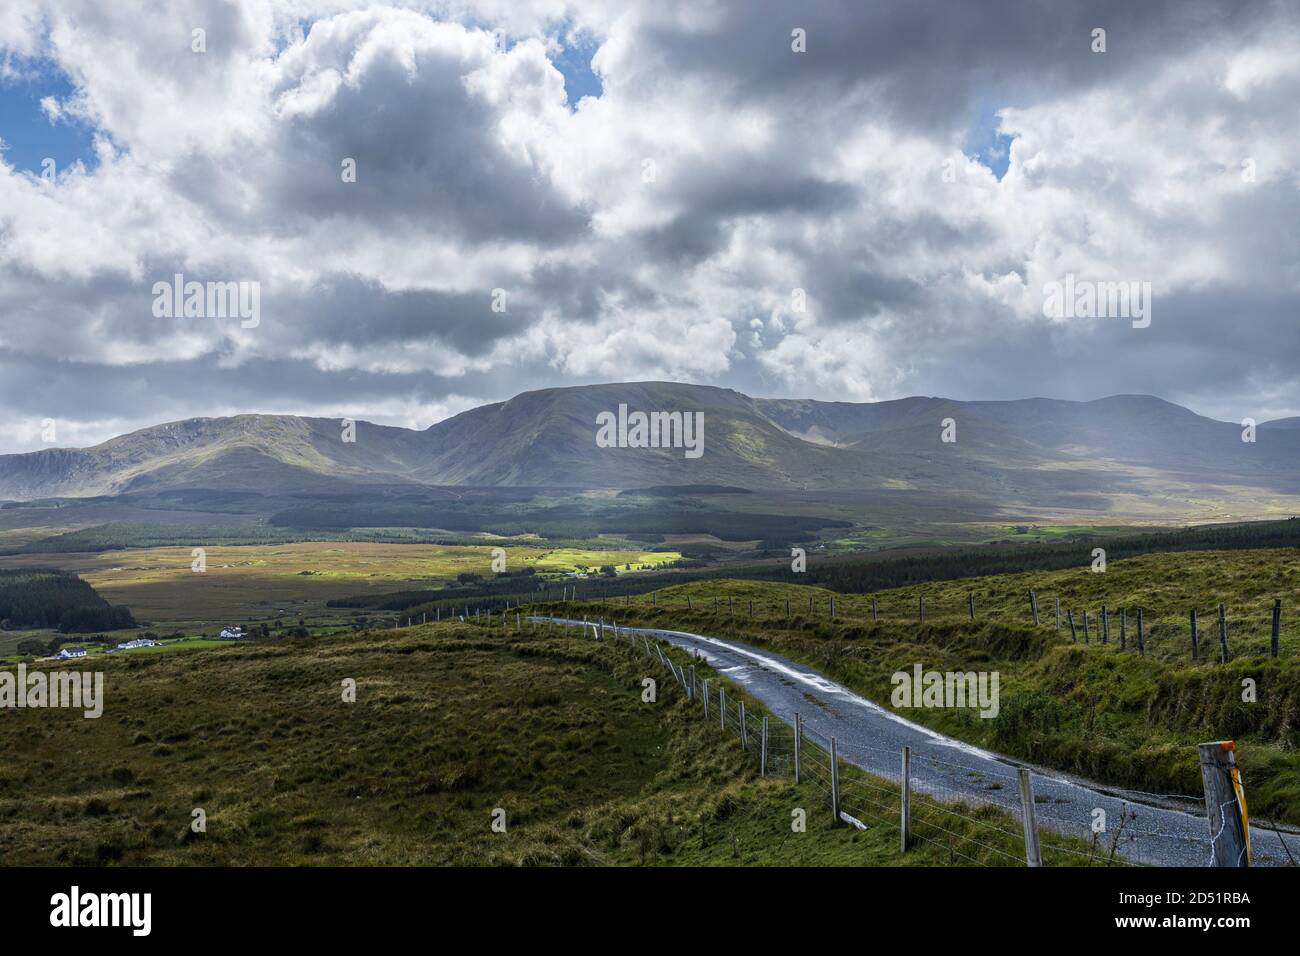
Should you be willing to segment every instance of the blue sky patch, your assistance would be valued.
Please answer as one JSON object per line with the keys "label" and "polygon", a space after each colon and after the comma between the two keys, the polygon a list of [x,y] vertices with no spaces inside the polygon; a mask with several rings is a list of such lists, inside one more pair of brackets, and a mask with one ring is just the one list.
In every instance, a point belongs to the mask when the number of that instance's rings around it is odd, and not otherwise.
{"label": "blue sky patch", "polygon": [[62,102],[73,94],[74,88],[68,78],[54,68],[37,64],[36,68],[22,71],[22,76],[0,80],[0,137],[5,143],[4,161],[15,168],[41,174],[43,160],[48,157],[55,161],[57,170],[61,172],[79,160],[90,170],[97,164],[93,148],[94,130],[85,123],[64,117],[52,122],[41,107],[41,99],[51,95]]}
{"label": "blue sky patch", "polygon": [[997,108],[989,102],[983,102],[980,107],[975,124],[968,133],[963,149],[964,154],[972,157],[991,170],[999,181],[1003,179],[1009,166],[1009,150],[1014,137],[999,132],[999,121],[996,114]]}
{"label": "blue sky patch", "polygon": [[591,59],[600,45],[594,38],[586,35],[577,35],[567,38],[561,37],[560,42],[565,44],[561,52],[552,56],[552,61],[564,78],[567,101],[571,108],[575,108],[579,100],[584,96],[600,97],[604,89],[600,79],[591,69]]}

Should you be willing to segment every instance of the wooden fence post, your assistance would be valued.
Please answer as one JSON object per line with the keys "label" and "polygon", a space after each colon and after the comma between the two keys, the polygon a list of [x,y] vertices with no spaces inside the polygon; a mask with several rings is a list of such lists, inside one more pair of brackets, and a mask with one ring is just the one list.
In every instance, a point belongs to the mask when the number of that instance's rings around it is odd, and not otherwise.
{"label": "wooden fence post", "polygon": [[1029,592],[1029,597],[1031,608],[1033,623],[1036,627],[1039,625],[1039,615],[1036,595],[1035,591],[1031,589]]}
{"label": "wooden fence post", "polygon": [[725,687],[719,686],[719,702],[720,724],[720,729],[725,731],[726,723],[726,708]]}
{"label": "wooden fence post", "polygon": [[923,594],[919,598],[919,623],[923,625],[925,618],[925,599]]}
{"label": "wooden fence post", "polygon": [[687,603],[688,611],[693,610],[692,600],[690,595],[687,595]]}
{"label": "wooden fence post", "polygon": [[1083,635],[1085,644],[1089,644],[1090,642],[1088,613],[1086,608],[1083,613]]}
{"label": "wooden fence post", "polygon": [[1067,616],[1071,634],[1072,643],[1077,643],[1077,633],[1072,610],[1067,610]]}
{"label": "wooden fence post", "polygon": [[972,623],[975,619],[975,601],[973,592],[968,592],[968,604],[969,618]]}
{"label": "wooden fence post", "polygon": [[838,765],[837,745],[836,738],[832,736],[830,740],[831,786],[831,796],[834,821],[838,824],[840,819]]}
{"label": "wooden fence post", "polygon": [[1102,603],[1101,612],[1101,625],[1102,629],[1101,640],[1102,644],[1108,644],[1109,634],[1109,623],[1107,606]]}
{"label": "wooden fence post", "polygon": [[1144,630],[1144,624],[1143,609],[1138,607],[1137,614],[1137,624],[1138,644],[1139,654],[1144,656],[1145,651]]}
{"label": "wooden fence post", "polygon": [[1205,795],[1208,822],[1212,844],[1212,864],[1221,867],[1245,867],[1251,865],[1250,857],[1248,827],[1239,797],[1240,778],[1235,761],[1235,743],[1231,741],[1219,741],[1199,744],[1200,764]]}
{"label": "wooden fence post", "polygon": [[790,617],[790,602],[788,598],[785,601],[785,605],[786,615],[787,621]]}
{"label": "wooden fence post", "polygon": [[904,853],[908,850],[910,821],[910,747],[904,746],[902,751],[901,788],[900,848],[900,852]]}
{"label": "wooden fence post", "polygon": [[1276,658],[1278,654],[1280,627],[1281,605],[1280,599],[1275,599],[1272,615],[1272,621],[1271,640],[1270,647],[1271,657]]}
{"label": "wooden fence post", "polygon": [[1192,661],[1198,660],[1198,638],[1197,613],[1195,609],[1191,609],[1190,614],[1190,622],[1192,653]]}
{"label": "wooden fence post", "polygon": [[1228,636],[1225,605],[1220,604],[1218,617],[1219,619],[1219,630],[1221,659],[1221,663],[1227,663],[1229,659]]}
{"label": "wooden fence post", "polygon": [[1055,627],[1057,631],[1061,630],[1061,612],[1060,599],[1059,596],[1055,598]]}
{"label": "wooden fence post", "polygon": [[747,728],[745,707],[744,700],[738,701],[739,712],[740,736],[742,747],[742,751],[747,751]]}
{"label": "wooden fence post", "polygon": [[1019,788],[1022,806],[1022,818],[1027,866],[1041,867],[1042,863],[1032,786],[1028,768],[1018,767]]}
{"label": "wooden fence post", "polygon": [[796,785],[801,782],[801,751],[802,729],[802,720],[799,714],[795,712],[794,735],[794,777]]}
{"label": "wooden fence post", "polygon": [[689,667],[688,703],[693,703],[695,699],[696,683],[696,678],[695,665],[691,664]]}
{"label": "wooden fence post", "polygon": [[835,618],[835,601],[834,597],[830,597],[830,616],[832,620]]}
{"label": "wooden fence post", "polygon": [[760,773],[761,777],[766,775],[768,748],[768,718],[765,714],[762,718],[761,737]]}
{"label": "wooden fence post", "polygon": [[1126,650],[1126,608],[1121,608],[1120,613],[1120,640],[1121,650]]}
{"label": "wooden fence post", "polygon": [[877,598],[873,597],[872,600],[872,619],[873,623],[878,623],[877,602]]}
{"label": "wooden fence post", "polygon": [[708,720],[709,712],[709,699],[710,695],[709,688],[709,679],[704,679],[702,684],[703,698],[703,717]]}

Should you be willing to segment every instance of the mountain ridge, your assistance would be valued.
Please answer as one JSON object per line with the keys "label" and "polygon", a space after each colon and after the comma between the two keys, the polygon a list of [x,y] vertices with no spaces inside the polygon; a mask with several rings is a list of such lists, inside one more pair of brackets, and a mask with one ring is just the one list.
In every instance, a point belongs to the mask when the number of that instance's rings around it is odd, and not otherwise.
{"label": "mountain ridge", "polygon": [[[1292,493],[1300,489],[1300,431],[1286,420],[1265,424],[1266,440],[1244,444],[1239,426],[1210,419],[1154,395],[1115,395],[1084,402],[1045,398],[963,401],[934,396],[914,396],[869,403],[755,398],[724,387],[670,382],[630,382],[538,389],[474,408],[419,430],[355,420],[355,440],[349,442],[340,419],[268,414],[192,418],[150,426],[86,448],[60,448],[0,456],[0,497],[10,499],[110,495],[142,490],[204,487],[318,490],[364,484],[627,488],[654,485],[722,484],[756,489],[909,488],[1036,499],[1077,484],[1088,473],[1099,489],[1132,490],[1143,470],[1206,484],[1249,484]],[[696,460],[679,448],[596,447],[597,415],[619,407],[646,412],[701,412],[705,452]],[[943,423],[952,419],[956,441],[943,441]]]}

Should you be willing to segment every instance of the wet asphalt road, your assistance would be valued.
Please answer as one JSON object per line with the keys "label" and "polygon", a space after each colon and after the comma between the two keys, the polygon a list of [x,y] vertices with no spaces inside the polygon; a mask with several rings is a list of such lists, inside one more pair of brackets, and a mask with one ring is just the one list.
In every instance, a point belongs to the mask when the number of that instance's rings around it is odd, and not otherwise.
{"label": "wet asphalt road", "polygon": [[[943,799],[997,804],[1019,816],[1016,761],[962,742],[902,718],[808,668],[773,653],[732,640],[670,630],[620,627],[619,632],[655,637],[696,653],[723,676],[739,685],[790,726],[797,711],[803,718],[806,736],[823,746],[834,735],[840,758],[867,771],[897,781],[900,776],[902,747],[910,746],[912,789]],[[1030,767],[1039,828],[1090,840],[1094,808],[1104,809],[1110,835],[1127,814],[1117,851],[1131,862],[1163,866],[1210,866],[1210,834],[1202,798],[1180,801],[1103,786],[1058,772]],[[1277,835],[1256,825],[1251,830],[1253,865],[1287,865],[1288,859]],[[1284,834],[1293,855],[1300,854],[1300,835]],[[555,619],[555,623],[582,626],[581,620]],[[1104,833],[1101,843],[1109,852],[1111,837]]]}

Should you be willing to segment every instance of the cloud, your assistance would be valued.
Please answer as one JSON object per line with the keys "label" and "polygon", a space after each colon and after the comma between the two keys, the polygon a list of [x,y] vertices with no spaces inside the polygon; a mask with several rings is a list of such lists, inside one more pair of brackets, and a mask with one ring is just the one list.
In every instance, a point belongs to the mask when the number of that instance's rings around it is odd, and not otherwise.
{"label": "cloud", "polygon": [[[763,393],[864,401],[920,392],[975,399],[1152,392],[1225,418],[1300,414],[1300,337],[1293,334],[1300,276],[1294,253],[1300,182],[1294,133],[1300,101],[1300,23],[1287,5],[1167,2],[1074,5],[757,3],[413,2],[384,5],[346,0],[183,0],[174,4],[13,1],[0,14],[0,77],[57,71],[73,88],[42,106],[49,122],[78,121],[95,130],[97,162],[47,181],[0,163],[0,359],[5,451],[39,447],[39,421],[55,416],[78,442],[185,415],[288,411],[353,416],[409,425],[532,388],[615,379],[683,378]],[[1155,319],[1147,330],[1118,319],[1044,318],[1043,285],[1065,277],[1152,282]],[[232,320],[154,318],[151,285],[179,272],[193,280],[260,282],[263,320],[251,330]],[[601,93],[570,104],[557,51],[577,32],[593,39]],[[962,148],[994,123],[1008,152],[1002,179]],[[1107,30],[1107,52],[1090,51],[1095,27]],[[793,28],[806,30],[807,53],[791,50]]]}

